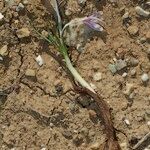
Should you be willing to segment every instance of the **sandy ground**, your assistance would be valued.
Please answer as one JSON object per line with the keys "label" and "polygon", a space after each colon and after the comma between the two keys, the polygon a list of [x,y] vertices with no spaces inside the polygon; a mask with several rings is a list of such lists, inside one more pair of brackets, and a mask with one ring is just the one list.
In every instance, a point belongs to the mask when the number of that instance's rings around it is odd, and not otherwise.
{"label": "sandy ground", "polygon": [[[8,8],[6,2],[3,0],[0,3],[0,11],[5,16],[0,22],[0,48],[6,48],[5,54],[2,54],[0,65],[0,149],[3,150],[59,150],[89,150],[98,149],[99,145],[105,141],[104,127],[92,109],[96,104],[88,98],[77,94],[73,91],[65,93],[68,90],[73,88],[65,72],[53,58],[49,55],[49,50],[56,50],[42,39],[39,39],[29,22],[32,20],[33,25],[40,31],[47,30],[53,26],[52,17],[43,6],[39,0],[32,0],[24,1],[16,0],[13,5]],[[149,19],[136,14],[135,7],[139,5],[147,10],[148,8],[144,1],[139,2],[135,0],[132,1],[126,0],[119,1],[115,3],[103,0],[99,1],[87,0],[84,6],[80,5],[77,0],[69,0],[63,3],[64,6],[61,11],[64,12],[64,20],[70,20],[76,17],[82,17],[91,14],[96,11],[103,11],[103,15],[105,23],[105,27],[107,34],[103,35],[99,33],[86,43],[85,49],[78,59],[75,66],[85,79],[96,86],[96,90],[101,94],[111,107],[114,125],[119,130],[117,134],[119,142],[123,150],[128,150],[132,147],[150,131],[150,85],[149,81],[142,82],[141,78],[144,73],[150,75],[150,49],[149,45],[150,39],[150,29]],[[109,65],[120,59],[126,62],[126,66],[114,74],[110,71]],[[23,38],[18,38],[17,31],[23,28],[29,28],[30,35]],[[34,59],[40,54],[45,63],[40,67]],[[16,12],[16,8],[21,1],[25,8]],[[101,78],[98,82],[93,78],[96,73],[101,73]],[[72,55],[73,60],[76,58],[77,52],[73,50]],[[128,12],[130,17],[125,20],[123,15]],[[32,77],[25,75],[29,69]],[[147,141],[146,146],[149,146]]]}

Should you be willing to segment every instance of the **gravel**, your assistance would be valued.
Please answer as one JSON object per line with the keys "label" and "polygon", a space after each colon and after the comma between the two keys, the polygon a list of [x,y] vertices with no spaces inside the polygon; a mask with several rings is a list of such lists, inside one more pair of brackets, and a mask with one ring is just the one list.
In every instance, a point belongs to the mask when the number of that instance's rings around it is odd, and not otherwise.
{"label": "gravel", "polygon": [[149,79],[149,75],[147,73],[143,73],[145,74],[142,74],[141,79],[143,82],[147,82]]}

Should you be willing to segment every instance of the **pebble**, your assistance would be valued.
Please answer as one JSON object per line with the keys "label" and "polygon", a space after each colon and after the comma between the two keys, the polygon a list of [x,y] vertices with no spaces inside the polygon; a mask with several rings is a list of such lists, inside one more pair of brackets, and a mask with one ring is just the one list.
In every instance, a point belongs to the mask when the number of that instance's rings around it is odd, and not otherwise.
{"label": "pebble", "polygon": [[109,64],[108,69],[109,67],[109,69],[114,75],[117,71],[115,64]]}
{"label": "pebble", "polygon": [[128,119],[124,119],[125,124],[129,126],[130,125],[130,121]]}
{"label": "pebble", "polygon": [[3,59],[0,55],[0,61],[3,61]]}
{"label": "pebble", "polygon": [[117,70],[119,71],[125,68],[126,66],[127,68],[127,64],[125,60],[120,59],[116,61],[115,65]]}
{"label": "pebble", "polygon": [[100,72],[96,72],[98,73],[95,73],[93,77],[94,81],[100,81],[102,78],[102,73]]}
{"label": "pebble", "polygon": [[22,28],[18,30],[17,29],[16,33],[18,37],[18,38],[22,38],[30,36],[30,32],[28,28]]}
{"label": "pebble", "polygon": [[91,150],[99,150],[100,149],[100,145],[102,145],[98,142],[94,142],[96,143],[93,143],[90,147]]}
{"label": "pebble", "polygon": [[127,150],[127,143],[125,142],[123,143],[120,144],[120,145],[123,150]]}
{"label": "pebble", "polygon": [[133,92],[134,88],[135,88],[133,84],[129,83],[126,84],[126,89],[123,93],[128,96]]}
{"label": "pebble", "polygon": [[0,19],[1,21],[4,17],[1,12],[0,14]]}
{"label": "pebble", "polygon": [[44,62],[41,56],[42,55],[38,55],[38,57],[36,57],[36,61],[40,67],[41,66],[42,66]]}
{"label": "pebble", "polygon": [[26,5],[28,4],[28,0],[23,0],[23,4]]}
{"label": "pebble", "polygon": [[44,29],[41,33],[44,37],[48,37],[49,33],[45,30]]}
{"label": "pebble", "polygon": [[78,0],[78,4],[82,5],[86,5],[85,4],[87,0]]}
{"label": "pebble", "polygon": [[0,55],[3,56],[7,56],[8,54],[8,47],[9,46],[5,45],[0,49]]}
{"label": "pebble", "polygon": [[17,13],[18,12],[24,9],[25,6],[21,3],[20,2],[16,8]]}
{"label": "pebble", "polygon": [[149,75],[146,73],[145,73],[141,76],[141,80],[144,82],[147,82],[149,79]]}
{"label": "pebble", "polygon": [[46,148],[41,148],[41,150],[46,150]]}
{"label": "pebble", "polygon": [[133,78],[136,74],[136,69],[132,69],[131,71],[131,75]]}
{"label": "pebble", "polygon": [[135,9],[136,13],[141,16],[146,17],[148,17],[150,14],[150,12],[146,11],[139,6],[136,6]]}
{"label": "pebble", "polygon": [[122,75],[123,78],[127,77],[127,75],[128,75],[125,71]]}
{"label": "pebble", "polygon": [[148,120],[147,125],[150,126],[150,121],[149,122]]}
{"label": "pebble", "polygon": [[135,67],[139,64],[139,60],[133,57],[131,57],[129,61],[130,65],[130,66]]}
{"label": "pebble", "polygon": [[126,12],[122,17],[123,20],[127,19],[128,17],[129,19],[129,12]]}
{"label": "pebble", "polygon": [[35,77],[36,75],[36,74],[35,70],[31,69],[27,69],[25,73],[26,76]]}
{"label": "pebble", "polygon": [[133,25],[134,26],[130,26],[127,28],[127,32],[128,31],[130,35],[134,36],[138,34],[139,28],[138,27]]}

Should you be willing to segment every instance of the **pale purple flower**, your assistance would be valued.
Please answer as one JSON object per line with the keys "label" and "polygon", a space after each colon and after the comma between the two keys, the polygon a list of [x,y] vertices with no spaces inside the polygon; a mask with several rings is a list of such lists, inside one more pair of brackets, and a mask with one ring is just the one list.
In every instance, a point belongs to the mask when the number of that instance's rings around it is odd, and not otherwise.
{"label": "pale purple flower", "polygon": [[[103,19],[100,15],[99,13],[95,13],[95,14],[88,17],[84,17],[83,19],[83,23],[94,30],[99,31],[103,31],[103,29],[104,29],[102,24],[104,23],[103,20]],[[101,18],[98,17],[99,15],[100,17]]]}

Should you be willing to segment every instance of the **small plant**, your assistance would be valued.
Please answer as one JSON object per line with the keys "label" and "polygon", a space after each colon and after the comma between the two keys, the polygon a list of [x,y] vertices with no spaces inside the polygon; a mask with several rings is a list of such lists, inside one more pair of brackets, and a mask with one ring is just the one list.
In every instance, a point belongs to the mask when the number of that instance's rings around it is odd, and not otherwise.
{"label": "small plant", "polygon": [[[47,38],[43,36],[38,32],[37,33],[44,38],[44,39],[57,48],[62,55],[65,61],[66,66],[70,72],[73,77],[75,81],[77,81],[80,86],[76,85],[77,87],[78,92],[81,92],[90,96],[96,101],[99,108],[99,112],[97,112],[97,115],[102,119],[105,126],[105,130],[107,138],[106,143],[104,147],[104,150],[119,150],[121,149],[119,145],[117,140],[115,131],[111,118],[110,110],[107,104],[99,94],[95,92],[93,88],[85,81],[73,66],[70,59],[68,55],[68,50],[66,45],[65,44],[63,36],[64,31],[68,26],[73,25],[78,25],[83,24],[96,31],[103,31],[104,29],[103,25],[102,27],[103,21],[102,16],[98,17],[100,15],[99,13],[95,13],[95,14],[88,17],[78,18],[76,18],[72,20],[63,27],[61,18],[59,12],[58,6],[57,4],[57,0],[51,0],[51,3],[57,15],[58,31],[55,35],[51,33],[49,35]],[[48,4],[49,1],[50,0],[46,0]]]}
{"label": "small plant", "polygon": [[49,34],[49,36],[47,39],[45,36],[45,38],[49,43],[54,45],[57,48],[64,58],[66,63],[66,65],[69,70],[74,78],[82,87],[86,88],[95,93],[94,89],[85,81],[73,66],[68,55],[68,50],[63,39],[63,35],[64,31],[67,27],[71,25],[75,25],[84,24],[94,30],[99,31],[103,31],[103,28],[101,24],[103,23],[102,19],[99,19],[98,17],[99,13],[95,13],[95,14],[88,17],[81,18],[77,18],[72,20],[68,23],[62,27],[62,21],[60,16],[58,7],[57,2],[58,1],[54,0],[53,3],[53,7],[57,15],[58,29],[58,33],[57,35]]}

